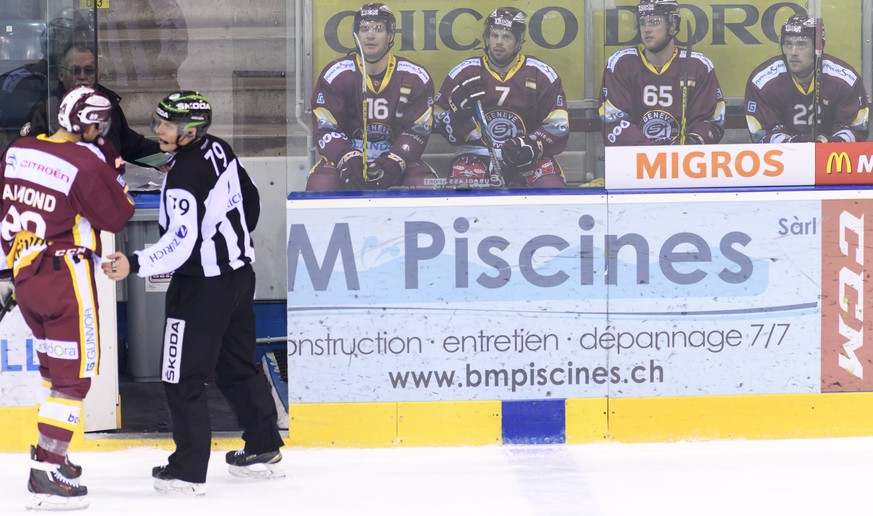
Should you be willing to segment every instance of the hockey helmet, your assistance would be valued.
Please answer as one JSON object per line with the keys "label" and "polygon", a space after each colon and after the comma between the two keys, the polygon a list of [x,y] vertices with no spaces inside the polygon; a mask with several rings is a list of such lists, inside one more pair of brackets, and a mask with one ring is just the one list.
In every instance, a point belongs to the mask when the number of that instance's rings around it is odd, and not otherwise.
{"label": "hockey helmet", "polygon": [[51,61],[51,65],[55,66],[59,64],[61,56],[69,46],[75,43],[84,44],[88,43],[91,30],[89,25],[85,18],[77,9],[67,8],[49,22],[42,31],[40,35],[40,46],[43,56]]}
{"label": "hockey helmet", "polygon": [[396,29],[396,20],[395,16],[388,6],[382,3],[369,3],[364,5],[355,13],[354,20],[353,30],[356,34],[360,28],[361,22],[365,20],[384,23],[386,29],[389,34],[394,34]]}
{"label": "hockey helmet", "polygon": [[111,125],[112,105],[108,98],[93,89],[86,86],[79,86],[66,93],[59,106],[58,121],[61,127],[74,134],[84,134],[91,124],[97,124],[101,134],[105,135]]}
{"label": "hockey helmet", "polygon": [[[816,37],[816,19],[805,15],[791,15],[782,27],[781,34],[780,45],[784,45],[786,37],[793,36],[800,36],[807,37],[814,42]],[[825,30],[822,22],[821,33],[822,48],[824,47],[825,39]]]}
{"label": "hockey helmet", "polygon": [[164,120],[177,124],[179,137],[188,136],[197,139],[205,135],[211,123],[212,109],[208,99],[196,91],[185,90],[172,93],[162,100],[156,107],[154,125],[160,120]]}
{"label": "hockey helmet", "polygon": [[492,29],[511,31],[520,45],[525,40],[526,26],[526,14],[522,11],[513,7],[501,7],[494,10],[486,19],[484,24],[483,39],[487,41],[488,35]]}
{"label": "hockey helmet", "polygon": [[679,7],[677,0],[641,0],[637,6],[637,17],[650,16],[664,16],[667,20],[671,26],[676,21],[677,27],[680,20]]}

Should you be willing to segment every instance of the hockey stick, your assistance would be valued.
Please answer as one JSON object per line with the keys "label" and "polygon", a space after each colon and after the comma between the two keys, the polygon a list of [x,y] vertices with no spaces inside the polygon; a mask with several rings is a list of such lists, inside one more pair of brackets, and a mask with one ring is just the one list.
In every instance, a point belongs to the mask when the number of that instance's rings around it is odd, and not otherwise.
{"label": "hockey stick", "polygon": [[363,121],[362,132],[362,146],[363,168],[363,177],[365,181],[369,180],[367,171],[368,165],[367,159],[368,113],[367,88],[367,79],[366,62],[361,43],[357,34],[353,32],[354,38],[359,51],[359,55],[361,63],[362,79],[361,94],[362,92],[362,117]]}
{"label": "hockey stick", "polygon": [[688,82],[689,78],[689,64],[691,59],[692,45],[693,41],[690,21],[686,21],[687,25],[688,41],[686,52],[686,58],[684,61],[684,79],[682,85],[682,99],[681,112],[680,133],[679,137],[680,141],[680,145],[684,145],[686,138],[687,117],[686,115],[687,111],[689,88]]}
{"label": "hockey stick", "polygon": [[477,100],[474,109],[474,115],[481,129],[482,139],[488,149],[492,166],[490,172],[490,181],[492,186],[499,187],[505,187],[505,182],[501,167],[488,128],[481,101]]}
{"label": "hockey stick", "polygon": [[821,89],[821,83],[823,43],[822,39],[823,31],[823,21],[821,17],[815,18],[815,56],[813,114],[812,137],[812,141],[816,143],[818,134],[817,131],[819,112]]}

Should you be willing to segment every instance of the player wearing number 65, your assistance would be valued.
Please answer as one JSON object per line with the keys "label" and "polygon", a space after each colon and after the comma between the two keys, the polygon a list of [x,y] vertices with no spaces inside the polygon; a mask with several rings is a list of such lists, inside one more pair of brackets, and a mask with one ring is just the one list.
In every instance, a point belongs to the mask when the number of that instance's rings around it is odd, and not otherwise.
{"label": "player wearing number 65", "polygon": [[429,73],[422,66],[388,52],[394,45],[396,22],[393,12],[383,3],[370,3],[362,6],[354,15],[353,33],[357,50],[325,66],[314,89],[311,100],[313,133],[321,158],[309,172],[306,191],[361,190],[385,189],[398,186],[433,188],[437,175],[421,158],[432,130],[434,85]]}
{"label": "player wearing number 65", "polygon": [[[172,435],[176,448],[165,465],[153,467],[154,487],[160,492],[203,496],[211,447],[211,431],[204,385],[210,377],[235,410],[245,444],[244,449],[227,454],[231,474],[269,478],[284,476],[278,468],[283,443],[277,428],[277,413],[266,377],[258,371],[253,361],[256,345],[254,308],[255,276],[252,265],[256,257],[251,235],[259,219],[260,203],[258,190],[226,141],[207,133],[212,119],[212,106],[204,96],[191,90],[172,93],[157,105],[152,126],[162,151],[173,153],[161,190],[158,220],[161,235],[157,242],[127,256],[117,252],[106,257],[115,262],[102,264],[103,271],[113,280],[123,280],[130,272],[142,277],[173,272],[166,296],[161,376],[172,421]],[[249,469],[257,465],[260,474]]]}
{"label": "player wearing number 65", "polygon": [[[680,30],[681,18],[676,0],[640,0],[637,9],[637,21],[641,42],[638,46],[617,51],[608,60],[602,82],[599,111],[605,145],[645,145],[706,144],[719,143],[724,133],[725,104],[713,64],[704,54],[676,47],[675,38]],[[685,36],[691,43],[692,33]]]}
{"label": "player wearing number 65", "polygon": [[[803,15],[793,15],[783,24],[780,42],[782,53],[762,63],[751,74],[746,85],[745,102],[747,123],[752,141],[757,143],[808,142],[845,142],[866,141],[868,134],[868,99],[861,75],[845,62],[822,52],[826,38],[823,23],[820,19],[817,36],[816,19]],[[812,115],[818,111],[818,119]]]}

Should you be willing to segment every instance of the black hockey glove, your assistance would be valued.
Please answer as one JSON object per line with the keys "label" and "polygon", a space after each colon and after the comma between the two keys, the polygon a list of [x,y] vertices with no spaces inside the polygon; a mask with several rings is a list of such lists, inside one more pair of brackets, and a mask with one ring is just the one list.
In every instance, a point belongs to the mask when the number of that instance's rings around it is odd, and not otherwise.
{"label": "black hockey glove", "polygon": [[0,312],[8,311],[15,306],[13,274],[11,269],[6,269],[1,271],[0,272]]}
{"label": "black hockey glove", "polygon": [[368,178],[370,186],[377,189],[385,189],[400,185],[402,173],[405,164],[402,158],[390,152],[386,152],[376,159],[372,166],[368,168]]}
{"label": "black hockey glove", "polygon": [[516,137],[506,141],[502,147],[502,157],[504,162],[513,167],[522,167],[530,164],[542,157],[543,153],[543,149],[542,142],[531,138],[530,136],[524,136],[522,137]]}
{"label": "black hockey glove", "polygon": [[454,87],[449,96],[449,104],[452,112],[467,111],[472,110],[476,102],[484,99],[485,94],[480,76],[476,75],[466,79]]}
{"label": "black hockey glove", "polygon": [[347,153],[343,156],[337,164],[337,168],[339,172],[341,185],[344,190],[357,191],[364,190],[365,184],[363,174],[363,157],[360,151],[355,150]]}

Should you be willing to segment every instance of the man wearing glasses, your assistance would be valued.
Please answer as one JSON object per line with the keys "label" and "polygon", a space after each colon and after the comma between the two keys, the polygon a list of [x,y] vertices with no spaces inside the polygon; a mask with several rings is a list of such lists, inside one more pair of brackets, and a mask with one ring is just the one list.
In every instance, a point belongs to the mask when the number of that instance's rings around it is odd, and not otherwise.
{"label": "man wearing glasses", "polygon": [[[846,142],[865,141],[868,136],[868,99],[861,77],[849,64],[828,54],[821,55],[820,62],[821,69],[816,73],[815,41],[816,37],[816,19],[807,16],[792,15],[781,29],[781,54],[765,61],[752,72],[748,80],[745,93],[746,119],[752,142],[759,143],[811,142]],[[820,33],[822,50],[826,39],[823,24]],[[820,84],[815,83],[818,74]]]}
{"label": "man wearing glasses", "polygon": [[[56,89],[50,93],[49,99],[38,102],[32,109],[20,132],[21,136],[34,136],[45,133],[51,134],[57,125],[56,118],[48,119],[48,113],[55,113],[57,109],[50,105],[74,87],[83,85],[94,89],[109,99],[112,105],[112,122],[108,133],[104,138],[113,145],[111,150],[101,143],[97,143],[108,159],[119,154],[124,161],[135,162],[140,158],[161,152],[157,142],[148,139],[130,128],[120,105],[121,96],[97,83],[99,76],[95,55],[92,49],[84,45],[74,44],[64,52],[58,73],[59,83]],[[122,163],[110,163],[123,173]]]}
{"label": "man wearing glasses", "polygon": [[712,62],[701,53],[678,48],[675,44],[675,38],[681,27],[677,1],[673,0],[641,0],[637,7],[637,19],[641,41],[640,45],[615,52],[609,59],[603,76],[599,111],[605,145],[666,145],[719,143],[724,133],[725,103]]}

